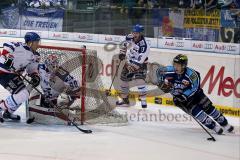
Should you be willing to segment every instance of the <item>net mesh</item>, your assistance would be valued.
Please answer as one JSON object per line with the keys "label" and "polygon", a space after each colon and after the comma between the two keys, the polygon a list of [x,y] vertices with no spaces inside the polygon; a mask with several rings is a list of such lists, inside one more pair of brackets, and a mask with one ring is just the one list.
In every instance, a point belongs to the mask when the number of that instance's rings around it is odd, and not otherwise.
{"label": "net mesh", "polygon": [[[98,124],[102,124],[123,125],[127,124],[127,118],[115,110],[114,106],[111,105],[107,96],[105,95],[104,88],[101,77],[99,74],[102,64],[101,60],[99,60],[97,56],[97,52],[93,50],[89,50],[68,48],[56,47],[43,46],[37,50],[39,51],[41,58],[41,62],[44,62],[49,55],[53,54],[57,56],[59,60],[61,67],[67,71],[76,79],[80,82],[81,86],[80,98],[76,99],[72,105],[66,108],[62,108],[62,111],[72,120],[78,123]],[[59,81],[55,81],[55,85],[52,86],[55,91],[64,83],[60,80]],[[53,116],[51,119],[53,119],[54,123],[62,123],[62,120]],[[51,123],[47,120],[39,119],[40,123],[46,121],[46,123]],[[30,107],[34,107],[36,102],[30,102]],[[35,92],[30,95],[35,96],[36,92]],[[34,114],[36,118],[36,113],[29,113]],[[65,94],[63,90],[62,96]],[[49,118],[44,117],[48,120]]]}

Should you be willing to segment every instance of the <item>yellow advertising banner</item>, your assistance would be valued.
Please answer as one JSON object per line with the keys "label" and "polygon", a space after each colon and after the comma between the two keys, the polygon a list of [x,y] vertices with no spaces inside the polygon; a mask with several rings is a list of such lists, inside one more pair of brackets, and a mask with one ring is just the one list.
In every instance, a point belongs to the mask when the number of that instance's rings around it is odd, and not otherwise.
{"label": "yellow advertising banner", "polygon": [[196,10],[186,9],[184,13],[184,28],[204,28],[219,29],[220,27],[220,11],[218,10],[214,10],[205,12],[205,10]]}

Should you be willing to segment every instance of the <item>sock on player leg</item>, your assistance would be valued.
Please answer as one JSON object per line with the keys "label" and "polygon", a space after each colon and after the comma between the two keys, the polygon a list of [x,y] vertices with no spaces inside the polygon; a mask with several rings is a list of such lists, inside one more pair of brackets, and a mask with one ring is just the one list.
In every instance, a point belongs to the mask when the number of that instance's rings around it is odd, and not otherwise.
{"label": "sock on player leg", "polygon": [[142,86],[138,86],[139,93],[141,102],[142,108],[147,108],[146,98],[147,94],[147,89],[145,85],[140,85]]}
{"label": "sock on player leg", "polygon": [[201,108],[202,107],[197,106],[193,108],[192,111],[192,115],[200,122],[205,126],[210,129],[215,131],[218,134],[222,134],[223,131],[222,128],[215,123]]}

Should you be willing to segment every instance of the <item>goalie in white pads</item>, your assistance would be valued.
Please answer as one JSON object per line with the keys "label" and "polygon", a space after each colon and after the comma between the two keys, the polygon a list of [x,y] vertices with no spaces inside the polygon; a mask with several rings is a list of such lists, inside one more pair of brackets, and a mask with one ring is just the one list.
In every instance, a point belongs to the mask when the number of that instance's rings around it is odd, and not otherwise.
{"label": "goalie in white pads", "polygon": [[[49,55],[43,64],[39,64],[38,69],[41,81],[40,80],[40,85],[43,92],[44,97],[39,96],[35,96],[40,102],[40,103],[35,109],[31,109],[35,106],[30,106],[34,104],[30,102],[29,111],[27,112],[35,112],[44,116],[56,116],[56,115],[55,111],[49,110],[47,110],[50,108],[54,109],[57,106],[62,108],[66,108],[70,107],[77,98],[80,98],[79,92],[80,90],[80,85],[78,81],[73,77],[71,76],[69,72],[61,67],[57,56],[55,55]],[[63,96],[62,94],[63,92],[65,96],[62,99],[61,103],[58,102],[59,96]],[[34,99],[30,99],[30,101],[37,101]]]}
{"label": "goalie in white pads", "polygon": [[120,50],[120,52],[119,59],[122,60],[126,59],[126,63],[122,70],[121,77],[122,82],[120,86],[121,94],[120,100],[116,102],[117,107],[118,106],[128,106],[129,104],[129,83],[130,81],[134,81],[135,85],[138,86],[138,89],[140,93],[140,97],[142,108],[147,108],[146,97],[147,93],[147,89],[145,83],[145,82],[147,71],[148,55],[150,51],[150,47],[147,43],[143,35],[144,27],[138,24],[133,27],[133,33],[126,36],[126,41],[129,45],[130,46],[129,50],[127,45],[124,45]]}
{"label": "goalie in white pads", "polygon": [[5,99],[0,101],[0,121],[4,123],[4,119],[20,120],[21,116],[12,114],[19,108],[22,103],[27,101],[29,97],[29,93],[30,93],[32,89],[31,84],[26,87],[23,80],[19,74],[21,74],[25,71],[31,79],[32,86],[38,86],[40,82],[40,79],[37,72],[37,68],[39,60],[39,54],[35,51],[39,48],[40,36],[36,33],[32,32],[28,32],[25,36],[25,43],[19,43],[21,42],[15,43],[14,42],[8,43],[4,43],[2,52],[0,55],[0,84],[12,94]]}

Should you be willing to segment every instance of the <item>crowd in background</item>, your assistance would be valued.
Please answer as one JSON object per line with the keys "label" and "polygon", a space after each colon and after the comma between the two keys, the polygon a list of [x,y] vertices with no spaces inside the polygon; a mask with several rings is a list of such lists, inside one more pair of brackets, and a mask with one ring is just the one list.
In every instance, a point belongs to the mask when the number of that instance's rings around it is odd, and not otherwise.
{"label": "crowd in background", "polygon": [[120,6],[128,8],[135,7],[139,7],[151,9],[152,8],[183,8],[202,9],[200,8],[207,9],[217,9],[215,8],[222,9],[233,9],[240,8],[240,0],[23,0],[25,1],[17,0],[3,0],[0,2],[1,6],[7,4],[11,3],[14,4],[21,2],[30,7],[34,7],[36,8],[41,7],[58,6],[62,6],[66,5],[68,1],[73,3],[75,4],[78,2],[85,1],[90,3],[92,2],[96,4],[106,4]]}
{"label": "crowd in background", "polygon": [[113,0],[112,3],[117,4],[123,4],[123,6],[125,6],[129,8],[134,7],[156,8],[186,8],[199,9],[201,8],[212,9],[216,8],[221,9],[227,9],[240,8],[240,1],[238,0]]}
{"label": "crowd in background", "polygon": [[[240,43],[240,0],[0,0],[0,28],[17,27],[21,29],[30,29],[28,28],[31,24],[35,24],[31,20],[36,21],[42,18],[42,21],[50,23],[54,21],[60,26],[58,31],[103,34],[123,35],[129,31],[132,25],[139,23],[145,26],[145,35],[149,37],[160,37],[164,36],[190,38],[198,40],[211,41],[231,42]],[[191,15],[191,13],[195,13],[199,15]],[[12,5],[12,9],[8,7]],[[11,21],[8,17],[11,17]]]}

